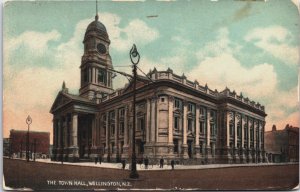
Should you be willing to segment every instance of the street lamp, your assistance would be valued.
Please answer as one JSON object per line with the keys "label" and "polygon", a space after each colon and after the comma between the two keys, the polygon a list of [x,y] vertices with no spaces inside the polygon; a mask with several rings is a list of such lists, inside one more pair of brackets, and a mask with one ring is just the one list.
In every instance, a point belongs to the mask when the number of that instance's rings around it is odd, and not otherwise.
{"label": "street lamp", "polygon": [[28,117],[26,119],[26,123],[28,126],[27,136],[26,149],[26,154],[27,162],[29,162],[29,134],[30,124],[32,123],[32,119],[28,114]]}
{"label": "street lamp", "polygon": [[134,179],[139,178],[136,167],[136,162],[135,145],[135,138],[136,120],[135,116],[136,112],[136,106],[135,108],[136,102],[136,88],[137,70],[137,64],[139,63],[140,57],[135,45],[134,43],[133,46],[131,50],[130,51],[130,58],[133,65],[132,64],[133,70],[133,121],[132,140],[132,164],[131,168],[130,177]]}

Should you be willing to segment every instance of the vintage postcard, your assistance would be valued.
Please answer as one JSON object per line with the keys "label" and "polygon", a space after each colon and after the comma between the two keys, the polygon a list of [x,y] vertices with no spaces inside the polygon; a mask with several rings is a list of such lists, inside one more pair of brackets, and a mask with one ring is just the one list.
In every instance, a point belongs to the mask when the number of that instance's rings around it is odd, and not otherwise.
{"label": "vintage postcard", "polygon": [[53,1],[3,1],[3,186],[3,190],[31,190],[35,191],[52,190],[138,190],[290,190],[299,188],[299,76],[299,0],[135,0]]}

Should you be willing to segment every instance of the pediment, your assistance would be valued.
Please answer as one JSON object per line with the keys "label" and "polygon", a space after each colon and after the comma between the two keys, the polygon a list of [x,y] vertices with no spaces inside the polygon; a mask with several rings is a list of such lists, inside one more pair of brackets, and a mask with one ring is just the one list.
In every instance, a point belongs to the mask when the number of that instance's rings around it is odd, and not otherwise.
{"label": "pediment", "polygon": [[66,95],[61,92],[59,92],[53,104],[52,105],[50,112],[52,113],[53,112],[57,109],[72,101],[72,99]]}

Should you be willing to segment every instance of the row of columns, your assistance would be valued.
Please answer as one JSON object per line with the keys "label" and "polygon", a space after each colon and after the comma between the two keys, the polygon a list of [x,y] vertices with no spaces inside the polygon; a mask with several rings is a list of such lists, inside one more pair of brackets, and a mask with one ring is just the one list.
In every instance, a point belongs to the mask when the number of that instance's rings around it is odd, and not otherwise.
{"label": "row of columns", "polygon": [[[234,142],[233,149],[232,157],[234,160],[237,159],[238,155],[236,151],[242,149],[242,153],[240,157],[240,160],[245,161],[246,159],[245,154],[247,154],[247,157],[248,161],[251,162],[251,158],[253,155],[253,150],[257,155],[258,161],[262,161],[264,157],[263,137],[264,129],[264,122],[262,122],[258,120],[250,119],[244,115],[240,114],[236,114],[236,113],[231,111],[227,111],[226,114],[227,118],[226,119],[226,144],[228,149],[231,148],[230,143],[230,138],[232,138],[230,134],[230,119],[234,120],[234,134],[233,138]],[[241,145],[238,149],[237,141],[238,143],[238,136],[237,131],[238,127],[238,123],[240,123],[241,139]],[[247,127],[247,140],[245,143],[245,124]],[[253,148],[251,148],[251,134],[253,134]],[[247,153],[246,153],[245,149],[247,149]],[[251,133],[251,129],[252,127],[252,131]],[[246,143],[246,148],[245,146]]]}
{"label": "row of columns", "polygon": [[[234,115],[234,147],[237,147],[238,133],[237,135],[238,122],[240,122],[241,130],[241,140],[242,146],[244,146],[245,140],[244,134],[245,124],[247,124],[248,136],[247,143],[247,147],[250,148],[250,143],[251,137],[250,139],[251,133],[251,128],[253,125],[253,129],[252,130],[254,146],[256,145],[260,147],[262,142],[264,129],[264,122],[260,122],[257,120],[249,120],[249,116],[247,119],[247,123],[245,120],[246,117],[240,114],[236,115]],[[226,145],[227,143],[227,147],[230,147],[230,117],[231,119],[230,114],[234,112],[227,111],[227,120],[226,125],[227,129],[226,134],[227,140]]]}
{"label": "row of columns", "polygon": [[[68,115],[62,116],[59,118],[55,118],[53,121],[53,143],[54,155],[60,155],[60,152],[57,150],[60,150],[64,148],[74,148],[78,150],[78,141],[77,137],[78,127],[78,114],[75,113],[70,116]],[[71,126],[70,128],[69,120],[71,121]],[[77,156],[77,154],[74,155]],[[68,119],[69,118],[70,118],[72,119]]]}

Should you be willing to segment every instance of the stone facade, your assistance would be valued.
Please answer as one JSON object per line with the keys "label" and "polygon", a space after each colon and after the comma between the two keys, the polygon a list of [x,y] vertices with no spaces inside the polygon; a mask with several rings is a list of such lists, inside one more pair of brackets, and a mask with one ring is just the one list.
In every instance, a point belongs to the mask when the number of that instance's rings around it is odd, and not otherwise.
{"label": "stone facade", "polygon": [[113,90],[112,85],[113,69],[109,52],[109,38],[103,24],[99,22],[97,15],[94,21],[88,26],[83,44],[85,48],[81,66],[81,86],[79,95],[70,94],[64,83],[51,109],[53,116],[53,160],[77,161],[81,159],[89,160],[101,156],[104,161],[110,161],[114,162],[131,157],[132,136],[132,126],[133,118],[136,118],[136,150],[137,158],[141,159],[147,156],[151,163],[163,158],[167,160],[174,159],[179,162],[192,164],[211,163],[234,163],[265,162],[264,139],[265,120],[266,114],[263,106],[240,95],[227,88],[221,92],[210,89],[207,85],[201,86],[197,81],[193,82],[182,76],[177,75],[170,69],[163,71],[151,70],[146,77],[138,76],[136,92],[136,114],[132,114],[133,87],[131,83],[125,85],[123,89]]}

